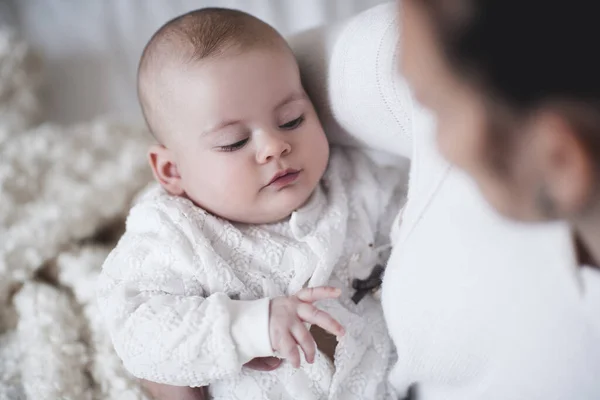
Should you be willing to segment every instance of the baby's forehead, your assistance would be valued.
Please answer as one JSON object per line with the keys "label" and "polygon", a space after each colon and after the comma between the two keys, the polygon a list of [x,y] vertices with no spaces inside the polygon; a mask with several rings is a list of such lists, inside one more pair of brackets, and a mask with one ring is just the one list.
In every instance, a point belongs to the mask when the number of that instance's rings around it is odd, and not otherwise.
{"label": "baby's forehead", "polygon": [[177,125],[187,123],[196,127],[198,131],[213,131],[227,122],[227,132],[233,132],[248,124],[262,123],[268,119],[280,121],[283,119],[295,117],[306,108],[308,99],[302,85],[295,58],[281,49],[274,54],[267,54],[261,50],[252,50],[193,62],[184,64],[173,62],[165,73],[156,80],[148,81],[154,88],[149,93],[155,113],[150,116],[170,132]]}
{"label": "baby's forehead", "polygon": [[282,86],[288,86],[288,83],[296,83],[301,86],[299,66],[292,52],[287,48],[282,47],[276,48],[271,47],[267,48],[239,49],[231,49],[217,56],[186,62],[182,62],[179,57],[174,57],[164,62],[161,68],[152,79],[147,79],[145,84],[157,86],[155,96],[167,97],[180,91],[195,90],[205,91],[210,88],[220,85],[224,90],[234,89],[235,96],[244,95],[244,89],[254,82],[254,90],[262,92],[276,84]]}

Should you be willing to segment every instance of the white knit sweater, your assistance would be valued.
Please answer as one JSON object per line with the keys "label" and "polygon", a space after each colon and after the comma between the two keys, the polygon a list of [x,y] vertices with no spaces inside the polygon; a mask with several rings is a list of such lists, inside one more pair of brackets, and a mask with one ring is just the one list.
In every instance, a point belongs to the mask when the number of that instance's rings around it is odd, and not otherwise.
{"label": "white knit sweater", "polygon": [[402,223],[394,225],[394,249],[389,260],[384,281],[382,301],[388,326],[398,353],[398,361],[389,378],[401,395],[413,384],[417,384],[418,400],[560,400],[567,399],[590,400],[600,399],[600,270],[577,266],[569,228],[560,224],[526,225],[503,220],[486,203],[471,179],[443,161],[436,148],[434,129],[424,129],[414,136],[414,153],[408,201],[402,215]]}
{"label": "white knit sweater", "polygon": [[[352,278],[365,278],[379,259],[376,248],[387,239],[378,232],[389,232],[389,222],[403,201],[406,174],[400,169],[378,167],[359,151],[332,149],[330,163],[324,179],[307,204],[284,222],[269,225],[253,226],[231,223],[206,212],[185,199],[170,196],[161,189],[151,189],[132,210],[127,222],[127,231],[105,263],[99,282],[99,301],[116,349],[128,369],[138,377],[167,384],[191,386],[209,385],[214,399],[364,399],[393,398],[385,378],[394,354],[378,301],[369,296],[356,305],[350,300]],[[342,288],[344,294],[337,300],[318,304],[343,324],[347,332],[337,345],[334,368],[323,353],[318,355],[314,364],[303,363],[299,370],[294,370],[288,362],[274,372],[260,372],[243,368],[243,364],[255,357],[272,355],[268,328],[269,298],[293,294],[307,284],[313,286],[328,284]]]}

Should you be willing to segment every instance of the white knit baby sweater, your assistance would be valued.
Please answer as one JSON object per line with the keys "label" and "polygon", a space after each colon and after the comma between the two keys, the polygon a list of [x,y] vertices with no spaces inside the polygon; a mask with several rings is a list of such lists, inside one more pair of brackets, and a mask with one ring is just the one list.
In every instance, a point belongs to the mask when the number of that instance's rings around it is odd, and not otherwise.
{"label": "white knit baby sweater", "polygon": [[[323,180],[308,202],[284,222],[260,226],[231,223],[206,212],[185,199],[171,196],[158,188],[150,190],[129,213],[126,232],[105,263],[99,283],[99,303],[116,349],[128,370],[140,378],[173,385],[192,386],[210,385],[211,395],[217,399],[376,399],[393,397],[386,377],[393,360],[393,349],[387,332],[379,302],[369,295],[356,306],[350,299],[352,278],[366,278],[378,260],[377,247],[386,241],[391,221],[404,200],[406,172],[400,167],[379,167],[358,150],[334,148]],[[335,368],[323,354],[318,354],[314,364],[303,363],[297,371],[287,362],[274,372],[261,372],[243,368],[243,364],[255,357],[272,355],[268,326],[269,298],[293,294],[306,285],[313,287],[327,284],[339,287],[344,291],[340,299],[318,303],[319,307],[327,311],[343,325],[347,332],[339,342],[335,354]]]}

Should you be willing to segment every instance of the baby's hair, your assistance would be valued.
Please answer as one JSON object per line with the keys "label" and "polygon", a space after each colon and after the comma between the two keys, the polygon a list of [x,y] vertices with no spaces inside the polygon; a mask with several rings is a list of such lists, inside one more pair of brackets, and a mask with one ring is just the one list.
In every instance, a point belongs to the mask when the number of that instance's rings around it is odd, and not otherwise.
{"label": "baby's hair", "polygon": [[183,65],[213,58],[240,53],[249,49],[262,48],[283,48],[288,49],[286,42],[276,30],[266,23],[251,15],[238,10],[222,8],[203,8],[186,13],[169,21],[156,31],[145,47],[141,57],[138,69],[137,82],[138,96],[144,117],[149,129],[156,139],[160,140],[161,133],[154,115],[156,111],[154,107],[156,93],[151,93],[153,83],[163,66],[177,62]]}

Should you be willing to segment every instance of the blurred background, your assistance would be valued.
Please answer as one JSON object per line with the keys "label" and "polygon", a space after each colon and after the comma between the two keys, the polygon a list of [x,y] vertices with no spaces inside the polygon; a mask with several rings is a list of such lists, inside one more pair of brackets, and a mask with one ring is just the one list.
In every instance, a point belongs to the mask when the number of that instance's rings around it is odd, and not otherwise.
{"label": "blurred background", "polygon": [[347,18],[363,10],[386,1],[380,0],[167,0],[0,0],[0,23],[14,27],[42,56],[44,67],[43,101],[47,120],[62,123],[71,123],[87,120],[99,115],[111,115],[132,120],[140,119],[135,90],[135,76],[138,60],[144,45],[155,30],[168,20],[180,14],[198,8],[210,6],[237,8],[253,14],[274,26],[285,36],[320,25],[333,23],[338,20]]}

